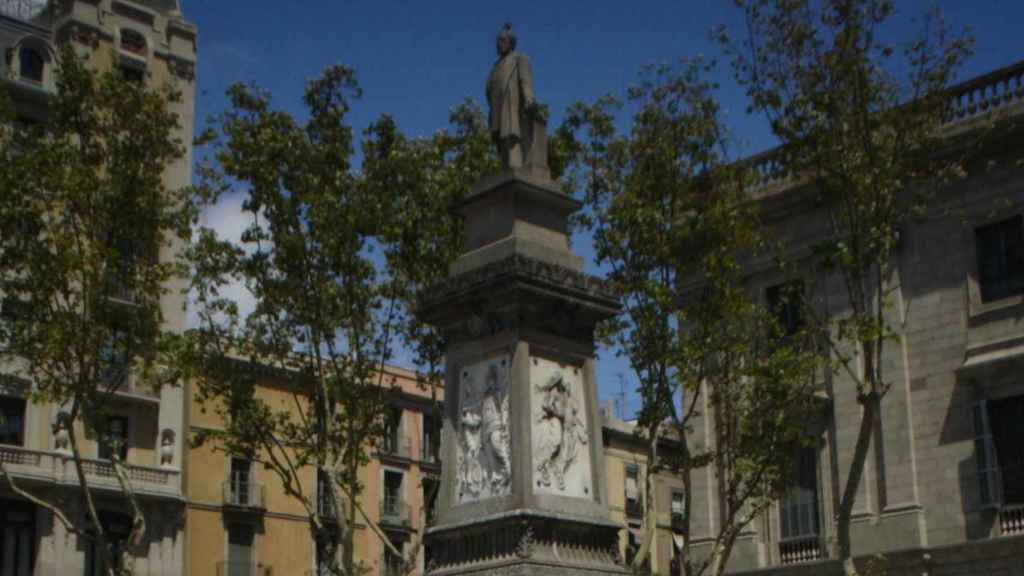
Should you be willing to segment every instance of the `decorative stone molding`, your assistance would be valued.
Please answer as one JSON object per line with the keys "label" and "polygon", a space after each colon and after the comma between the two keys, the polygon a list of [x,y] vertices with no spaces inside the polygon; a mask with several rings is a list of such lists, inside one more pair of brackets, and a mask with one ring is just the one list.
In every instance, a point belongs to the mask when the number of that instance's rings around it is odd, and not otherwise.
{"label": "decorative stone molding", "polygon": [[426,290],[422,299],[422,306],[428,308],[441,304],[471,290],[498,282],[504,283],[520,279],[531,281],[609,303],[617,303],[617,293],[612,284],[606,280],[554,264],[519,254],[480,267],[447,279]]}
{"label": "decorative stone molding", "polygon": [[174,462],[175,447],[175,439],[176,435],[174,430],[169,428],[165,428],[161,431],[160,464],[166,467],[173,466]]}
{"label": "decorative stone molding", "polygon": [[522,534],[516,548],[516,554],[518,557],[523,559],[531,557],[533,553],[534,539],[534,533],[528,522],[523,522],[523,527]]}

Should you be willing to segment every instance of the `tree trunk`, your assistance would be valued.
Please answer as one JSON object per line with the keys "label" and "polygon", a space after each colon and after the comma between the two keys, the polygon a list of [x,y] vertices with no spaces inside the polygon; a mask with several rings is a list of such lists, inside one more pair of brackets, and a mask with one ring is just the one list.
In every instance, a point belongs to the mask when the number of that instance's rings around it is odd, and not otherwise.
{"label": "tree trunk", "polygon": [[[845,576],[857,576],[857,571],[852,558],[852,546],[850,530],[850,523],[857,492],[862,479],[877,417],[878,399],[874,378],[869,376],[869,387],[871,391],[859,398],[863,411],[855,447],[836,519],[838,558],[842,563]],[[866,373],[870,375],[873,362],[869,362],[866,356],[865,363],[867,368]]]}

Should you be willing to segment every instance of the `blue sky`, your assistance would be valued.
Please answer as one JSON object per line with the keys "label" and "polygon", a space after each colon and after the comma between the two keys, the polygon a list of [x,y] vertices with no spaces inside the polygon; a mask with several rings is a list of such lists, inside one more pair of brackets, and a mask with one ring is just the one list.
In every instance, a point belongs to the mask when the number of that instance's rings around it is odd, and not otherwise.
{"label": "blue sky", "polygon": [[[740,16],[730,0],[521,0],[513,1],[423,0],[181,0],[184,14],[199,27],[197,122],[224,106],[224,90],[235,81],[254,82],[271,91],[277,105],[300,115],[303,85],[329,64],[342,63],[355,68],[365,96],[354,107],[350,122],[359,131],[384,112],[392,115],[407,135],[427,135],[447,125],[448,109],[468,96],[482,101],[484,81],[494,58],[494,35],[505,21],[513,23],[521,50],[532,58],[537,98],[550,105],[554,127],[567,106],[578,99],[591,100],[610,91],[621,96],[642,65],[701,55],[719,58],[720,50],[708,37],[709,28],[721,24],[740,34]],[[967,78],[1024,59],[1024,45],[1019,40],[1024,19],[1024,0],[948,0],[937,2],[948,22],[971,28],[976,38],[976,51],[962,74]],[[719,67],[722,106],[743,154],[753,153],[773,145],[762,118],[746,116],[746,100],[733,81],[727,64]],[[604,350],[599,363],[599,389],[603,401],[626,389],[622,411],[627,418],[639,404],[631,390],[628,366]],[[913,19],[934,3],[926,0],[895,0],[899,11],[889,32],[898,38],[913,30]],[[238,204],[228,204],[208,214],[207,223],[230,234],[241,227],[233,218]],[[592,272],[598,272],[586,237],[573,240]]]}

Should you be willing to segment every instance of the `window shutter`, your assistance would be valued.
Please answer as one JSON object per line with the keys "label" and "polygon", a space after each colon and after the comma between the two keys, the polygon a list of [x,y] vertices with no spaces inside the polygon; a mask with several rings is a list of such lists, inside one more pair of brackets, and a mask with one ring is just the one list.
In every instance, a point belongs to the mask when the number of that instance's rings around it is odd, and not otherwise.
{"label": "window shutter", "polygon": [[988,400],[980,400],[974,405],[975,451],[978,475],[979,499],[982,508],[989,508],[1001,506],[1002,498],[999,480],[999,473],[993,437],[989,420]]}

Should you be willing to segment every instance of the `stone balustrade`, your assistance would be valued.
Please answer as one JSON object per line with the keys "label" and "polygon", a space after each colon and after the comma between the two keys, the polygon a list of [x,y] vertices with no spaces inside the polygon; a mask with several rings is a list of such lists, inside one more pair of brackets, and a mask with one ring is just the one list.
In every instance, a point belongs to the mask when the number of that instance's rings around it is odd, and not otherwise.
{"label": "stone balustrade", "polygon": [[[1007,114],[1020,112],[1024,107],[1024,64],[1024,60],[1014,64],[978,77],[967,80],[948,89],[948,105],[947,116],[942,128],[949,130],[954,130],[977,119],[986,118],[988,114],[1005,111]],[[754,173],[754,183],[752,191],[787,182],[792,176],[783,169],[783,154],[781,148],[777,147],[747,158],[743,161]]]}
{"label": "stone balustrade", "polygon": [[[34,450],[15,446],[2,445],[0,449],[0,461],[15,478],[72,486],[79,484],[73,456],[59,452]],[[180,474],[178,470],[126,464],[125,468],[134,489],[139,496],[167,497],[177,498],[181,496]],[[121,489],[113,466],[109,461],[82,458],[82,466],[91,487],[95,489],[119,491]]]}
{"label": "stone balustrade", "polygon": [[804,537],[794,538],[779,541],[780,560],[783,565],[794,564],[819,560],[823,558],[820,538],[816,534]]}
{"label": "stone balustrade", "polygon": [[999,512],[1000,533],[1005,536],[1012,535],[1020,535],[1024,534],[1024,505],[1020,504],[1016,505],[1007,505],[1002,507]]}
{"label": "stone balustrade", "polygon": [[1024,60],[1009,66],[969,80],[955,86],[949,90],[949,115],[946,122],[947,125],[961,122],[998,109],[1007,109],[1010,105],[1024,101]]}

